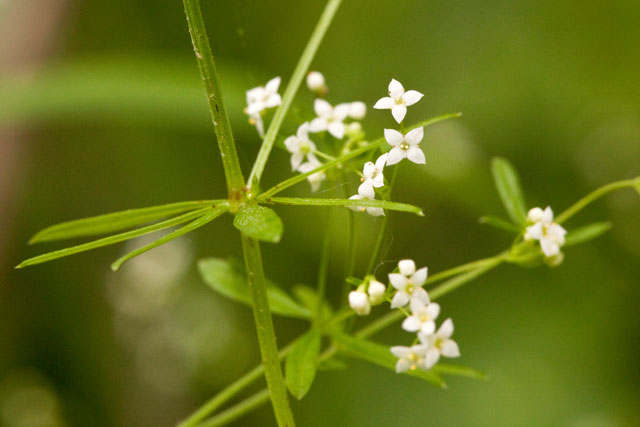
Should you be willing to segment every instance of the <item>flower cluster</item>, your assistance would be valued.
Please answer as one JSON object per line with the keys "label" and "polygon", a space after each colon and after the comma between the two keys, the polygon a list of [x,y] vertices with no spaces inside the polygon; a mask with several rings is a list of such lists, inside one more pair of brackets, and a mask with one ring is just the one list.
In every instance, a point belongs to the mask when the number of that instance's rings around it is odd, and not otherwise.
{"label": "flower cluster", "polygon": [[[426,267],[417,270],[414,260],[407,259],[399,261],[397,271],[388,275],[390,285],[388,289],[372,276],[368,276],[360,286],[349,294],[349,305],[359,315],[369,315],[372,306],[380,304],[386,299],[390,301],[392,309],[401,309],[407,316],[401,325],[404,330],[417,334],[417,344],[410,346],[395,346],[390,349],[391,353],[398,358],[396,365],[396,372],[400,373],[409,370],[422,369],[426,370],[430,369],[437,363],[441,356],[448,357],[458,357],[460,353],[457,343],[451,339],[454,328],[452,319],[446,319],[437,330],[435,322],[440,313],[440,308],[439,304],[431,302],[427,292],[423,287],[426,281],[428,272]],[[410,311],[405,310],[408,304]]]}
{"label": "flower cluster", "polygon": [[278,93],[278,89],[281,81],[280,77],[276,77],[268,81],[265,86],[259,86],[251,89],[246,92],[246,96],[247,106],[244,111],[249,117],[250,124],[255,125],[258,132],[261,137],[264,137],[264,126],[262,118],[266,110],[281,105],[282,101],[281,97]]}
{"label": "flower cluster", "polygon": [[565,243],[565,236],[567,232],[563,227],[553,221],[554,215],[550,207],[543,209],[537,207],[530,210],[527,217],[528,223],[524,236],[525,241],[531,241],[535,240],[539,241],[541,249],[544,255],[551,264],[559,264],[563,258],[563,254],[560,249]]}

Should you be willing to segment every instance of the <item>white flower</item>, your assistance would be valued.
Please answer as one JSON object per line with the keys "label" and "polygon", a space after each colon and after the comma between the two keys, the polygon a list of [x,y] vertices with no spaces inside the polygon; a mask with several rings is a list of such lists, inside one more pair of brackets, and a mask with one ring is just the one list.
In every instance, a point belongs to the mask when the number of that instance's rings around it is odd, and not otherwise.
{"label": "white flower", "polygon": [[[324,171],[319,171],[308,176],[307,179],[311,186],[313,192],[317,191],[321,184],[326,178]],[[300,165],[297,170],[301,173],[306,173],[311,171],[323,165],[314,157],[308,156],[308,161]]]}
{"label": "white flower", "polygon": [[348,116],[356,120],[361,120],[365,117],[366,113],[366,107],[365,103],[358,101],[354,102],[349,103],[349,111]]}
{"label": "white flower", "polygon": [[300,125],[295,136],[289,136],[284,142],[287,150],[292,153],[291,162],[292,170],[297,170],[305,159],[307,157],[310,161],[314,161],[318,163],[317,159],[313,153],[316,148],[315,144],[309,140],[308,134],[309,128],[309,123],[306,122]]}
{"label": "white flower", "polygon": [[399,123],[401,123],[405,116],[407,111],[407,107],[416,103],[423,97],[423,94],[414,90],[405,91],[401,83],[394,79],[392,79],[388,87],[389,97],[383,97],[377,101],[373,108],[378,109],[390,109],[395,120]]}
{"label": "white flower", "polygon": [[426,369],[426,355],[428,348],[425,344],[418,344],[410,347],[402,346],[395,346],[390,349],[391,353],[398,358],[396,365],[396,372],[401,373],[409,370]]}
{"label": "white flower", "polygon": [[404,306],[411,300],[415,299],[424,304],[428,304],[430,301],[427,293],[422,287],[427,279],[427,266],[416,271],[416,267],[413,260],[408,259],[399,261],[398,266],[400,273],[390,273],[388,276],[391,284],[397,291],[391,303],[392,309]]}
{"label": "white flower", "polygon": [[435,332],[435,320],[438,316],[440,312],[440,308],[439,304],[435,303],[424,304],[422,301],[415,299],[411,299],[410,306],[412,315],[406,318],[402,324],[402,328],[410,332],[416,332],[418,331],[424,334],[431,334]]}
{"label": "white flower", "polygon": [[309,90],[317,95],[324,95],[328,90],[328,89],[325,83],[325,79],[322,73],[315,71],[310,71],[307,75],[306,79],[306,83]]}
{"label": "white flower", "polygon": [[367,292],[369,296],[369,301],[372,305],[376,305],[381,304],[384,300],[384,295],[386,290],[386,286],[380,282],[374,279],[369,281]]}
{"label": "white flower", "polygon": [[364,288],[361,286],[356,290],[350,292],[348,298],[350,307],[359,315],[367,315],[371,312],[371,307],[367,293],[364,292]]}
{"label": "white flower", "polygon": [[450,338],[452,335],[455,328],[451,319],[446,319],[435,334],[427,334],[419,333],[418,336],[421,342],[428,347],[425,364],[426,369],[429,369],[435,365],[441,356],[452,358],[459,357],[460,353],[457,343]]}
{"label": "white flower", "polygon": [[249,115],[249,122],[256,126],[258,132],[261,137],[264,137],[264,127],[261,115],[264,110],[278,106],[281,104],[281,97],[277,92],[281,81],[280,77],[275,77],[268,82],[264,87],[260,86],[251,89],[246,92],[247,108],[246,106],[245,113]]}
{"label": "white flower", "polygon": [[358,189],[358,193],[367,197],[373,199],[375,195],[374,187],[379,188],[384,185],[383,169],[387,160],[387,154],[385,153],[378,158],[375,163],[371,162],[366,162],[363,168],[363,172],[364,178],[362,178],[362,182]]}
{"label": "white flower", "polygon": [[349,113],[349,104],[340,104],[334,107],[326,101],[322,99],[316,99],[314,103],[314,110],[318,117],[312,120],[310,124],[310,132],[316,132],[327,131],[333,136],[338,139],[342,139],[345,132],[345,126],[343,122],[347,117]]}
{"label": "white flower", "polygon": [[532,209],[528,213],[528,220],[531,225],[526,228],[524,239],[529,241],[534,240],[539,240],[542,251],[546,257],[557,257],[560,253],[560,247],[564,245],[565,241],[566,230],[558,224],[553,222],[553,212],[549,206],[544,210],[537,207]]}
{"label": "white flower", "polygon": [[417,164],[425,164],[426,160],[424,154],[418,145],[422,141],[424,134],[424,129],[420,127],[410,131],[405,135],[396,130],[390,129],[384,129],[384,135],[386,140],[393,148],[388,152],[387,165],[392,165],[397,163],[406,158]]}
{"label": "white flower", "polygon": [[[366,212],[373,216],[380,216],[384,215],[384,208],[373,207],[349,206],[350,209],[354,211]],[[348,198],[351,200],[374,200],[374,198],[364,194],[358,194]]]}

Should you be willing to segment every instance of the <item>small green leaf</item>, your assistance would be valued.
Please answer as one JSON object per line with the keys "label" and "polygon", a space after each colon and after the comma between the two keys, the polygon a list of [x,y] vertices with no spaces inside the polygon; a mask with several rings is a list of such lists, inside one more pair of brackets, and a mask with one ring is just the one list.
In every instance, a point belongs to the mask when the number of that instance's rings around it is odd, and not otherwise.
{"label": "small green leaf", "polygon": [[165,221],[127,232],[118,234],[83,244],[52,252],[37,256],[26,260],[19,264],[16,268],[23,268],[27,266],[38,264],[75,254],[97,248],[113,244],[157,231],[165,229],[194,219],[205,214],[212,209],[208,207],[200,210],[193,211]]}
{"label": "small green leaf", "polygon": [[298,399],[302,399],[306,394],[310,388],[316,375],[318,355],[321,347],[321,334],[315,329],[311,329],[298,340],[297,340],[287,358],[285,368],[287,386],[292,395]]}
{"label": "small green leaf", "polygon": [[350,276],[345,279],[345,281],[348,283],[357,287],[361,285],[363,282],[363,280],[352,276]]}
{"label": "small green leaf", "polygon": [[509,216],[516,225],[523,226],[526,224],[526,206],[516,170],[510,162],[505,159],[496,157],[492,162],[491,168],[496,188]]}
{"label": "small green leaf", "polygon": [[[339,345],[342,350],[353,356],[386,368],[395,372],[395,366],[398,359],[390,353],[390,348],[384,345],[342,334],[338,333],[331,335]],[[445,388],[446,385],[438,373],[433,370],[426,371],[422,370],[406,371],[406,374],[423,379],[439,387]]]}
{"label": "small green leaf", "polygon": [[113,271],[117,271],[124,263],[133,258],[183,235],[195,230],[205,225],[219,216],[227,210],[226,206],[221,208],[217,208],[207,213],[188,224],[166,235],[159,239],[129,253],[115,261],[111,266]]}
{"label": "small green leaf", "polygon": [[612,226],[611,222],[597,222],[591,224],[568,231],[566,237],[566,241],[565,245],[568,246],[584,243],[591,240],[596,238],[608,231]]}
{"label": "small green leaf", "polygon": [[273,243],[279,242],[283,232],[283,223],[277,214],[271,209],[257,205],[247,205],[240,209],[233,221],[234,226],[248,236],[260,240]]}
{"label": "small green leaf", "polygon": [[521,232],[518,228],[511,223],[500,218],[492,216],[484,216],[478,219],[481,224],[488,225],[495,228],[510,232],[517,233]]}
{"label": "small green leaf", "polygon": [[440,362],[432,368],[438,373],[444,375],[460,376],[474,379],[483,380],[488,380],[488,375],[481,371],[465,366],[448,364]]}
{"label": "small green leaf", "polygon": [[347,199],[310,198],[273,197],[262,200],[266,203],[285,205],[321,206],[363,207],[376,207],[391,210],[413,213],[420,216],[425,216],[420,208],[412,205],[384,200],[362,199],[357,200]]}
{"label": "small green leaf", "polygon": [[35,243],[104,234],[121,230],[157,220],[184,212],[199,209],[223,202],[219,200],[209,200],[207,201],[197,201],[181,202],[144,208],[133,209],[65,222],[43,229],[34,236],[28,243]]}
{"label": "small green leaf", "polygon": [[[237,262],[216,258],[205,258],[198,261],[198,268],[200,275],[204,282],[220,294],[234,301],[250,306],[252,305],[249,287],[244,273]],[[267,282],[267,295],[271,311],[275,314],[290,317],[308,319],[311,317],[311,311],[299,304],[286,293],[271,282]]]}

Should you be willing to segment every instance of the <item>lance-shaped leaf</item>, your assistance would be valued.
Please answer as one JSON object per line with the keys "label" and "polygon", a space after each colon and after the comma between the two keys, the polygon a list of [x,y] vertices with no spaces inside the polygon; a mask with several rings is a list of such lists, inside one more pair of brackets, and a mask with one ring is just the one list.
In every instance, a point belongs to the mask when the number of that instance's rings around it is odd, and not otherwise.
{"label": "lance-shaped leaf", "polygon": [[509,216],[515,225],[524,226],[526,223],[526,206],[516,170],[506,159],[500,158],[493,158],[491,168],[494,182],[499,194]]}
{"label": "lance-shaped leaf", "polygon": [[466,366],[443,363],[439,362],[432,369],[438,373],[443,375],[460,376],[480,380],[488,380],[488,375],[483,372]]}
{"label": "lance-shaped leaf", "polygon": [[207,200],[203,201],[192,201],[175,203],[144,208],[133,209],[91,217],[61,223],[44,229],[33,236],[29,243],[35,243],[53,241],[72,238],[105,234],[125,229],[189,211],[200,209],[217,204],[227,202],[220,200]]}
{"label": "lance-shaped leaf", "polygon": [[200,217],[188,224],[148,244],[129,253],[115,261],[111,266],[113,271],[117,271],[124,263],[133,258],[170,241],[197,229],[205,225],[218,217],[227,210],[227,206],[224,207],[216,208]]}
{"label": "lance-shaped leaf", "polygon": [[234,226],[248,236],[259,240],[274,243],[279,242],[283,232],[283,223],[277,214],[271,209],[257,205],[248,205],[241,208],[235,217],[233,222]]}
{"label": "lance-shaped leaf", "polygon": [[521,231],[514,224],[497,217],[491,216],[484,216],[478,219],[481,224],[488,225],[501,230],[515,233],[519,233]]}
{"label": "lance-shaped leaf", "polygon": [[565,245],[568,246],[579,244],[589,241],[598,237],[608,231],[612,226],[610,222],[597,222],[581,227],[575,229],[569,230],[566,236],[566,240]]}
{"label": "lance-shaped leaf", "polygon": [[120,242],[178,225],[194,219],[203,215],[207,212],[213,209],[208,207],[200,210],[193,211],[165,221],[127,232],[118,234],[83,244],[52,252],[48,253],[28,259],[19,264],[16,268],[21,268],[32,265],[38,264],[105,246]]}
{"label": "lance-shaped leaf", "polygon": [[319,206],[366,207],[377,207],[390,210],[413,213],[421,216],[425,216],[421,209],[415,206],[407,204],[381,200],[360,199],[356,200],[348,199],[309,198],[273,197],[263,200],[266,203],[285,205]]}
{"label": "lance-shaped leaf", "polygon": [[[205,258],[198,261],[198,268],[200,275],[204,282],[217,292],[226,297],[234,301],[250,306],[252,305],[250,292],[245,274],[243,270],[237,262],[216,258]],[[306,319],[311,318],[311,311],[299,304],[286,293],[271,282],[267,280],[267,295],[271,311],[275,314],[290,317]]]}
{"label": "lance-shaped leaf", "polygon": [[287,387],[292,395],[298,399],[302,399],[311,387],[317,371],[318,357],[321,345],[321,334],[315,329],[311,329],[296,341],[286,360],[285,370]]}
{"label": "lance-shaped leaf", "polygon": [[[391,354],[389,347],[380,344],[339,333],[336,333],[331,335],[339,345],[340,349],[350,355],[378,365],[386,368],[395,372],[395,366],[398,359]],[[423,379],[434,385],[444,388],[446,385],[438,373],[437,374],[433,369],[428,371],[422,370],[415,370],[407,371],[406,374]]]}

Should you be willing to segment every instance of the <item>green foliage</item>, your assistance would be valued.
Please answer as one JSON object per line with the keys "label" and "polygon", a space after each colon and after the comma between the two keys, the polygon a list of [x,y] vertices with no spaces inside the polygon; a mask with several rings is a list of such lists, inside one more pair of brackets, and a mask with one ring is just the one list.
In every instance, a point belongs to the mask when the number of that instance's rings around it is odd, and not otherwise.
{"label": "green foliage", "polygon": [[486,380],[489,378],[487,374],[483,372],[469,367],[458,365],[444,363],[438,362],[433,368],[433,370],[440,374],[445,375],[458,376],[465,377],[473,379],[482,380]]}
{"label": "green foliage", "polygon": [[[294,286],[292,292],[297,299],[307,308],[312,312],[316,312],[318,301],[318,292],[314,289],[308,286],[299,284]],[[328,301],[323,301],[323,306],[320,315],[319,321],[322,322],[328,319],[333,315],[333,311]]]}
{"label": "green foliage", "polygon": [[609,222],[596,222],[585,226],[569,230],[566,236],[565,246],[569,246],[587,242],[600,236],[609,230],[613,225]]}
{"label": "green foliage", "polygon": [[518,226],[523,227],[526,223],[526,206],[516,170],[510,162],[502,158],[497,157],[492,160],[491,169],[495,185],[507,212],[512,221]]}
{"label": "green foliage", "polygon": [[[250,292],[245,274],[239,266],[237,262],[212,257],[199,260],[198,265],[198,270],[203,281],[220,294],[234,301],[239,302],[248,306],[252,306]],[[267,296],[272,313],[288,317],[307,319],[311,318],[311,310],[300,305],[285,292],[271,282],[267,282]]]}
{"label": "green foliage", "polygon": [[310,388],[316,375],[318,356],[321,346],[321,334],[315,329],[311,329],[297,340],[287,358],[285,368],[285,374],[287,386],[291,394],[298,399],[302,399],[306,394]]}
{"label": "green foliage", "polygon": [[493,216],[484,216],[479,218],[479,222],[486,225],[505,231],[514,233],[518,233],[521,231],[513,224],[500,218]]}
{"label": "green foliage", "polygon": [[420,216],[425,216],[421,209],[415,206],[403,203],[393,202],[383,200],[361,199],[357,200],[345,199],[311,198],[274,197],[263,200],[268,203],[287,205],[317,206],[366,207],[377,207],[389,210],[413,213]]}
{"label": "green foliage", "polygon": [[233,223],[235,227],[248,236],[266,242],[275,243],[279,242],[283,232],[283,223],[277,214],[271,209],[259,205],[251,204],[242,207],[235,217]]}

